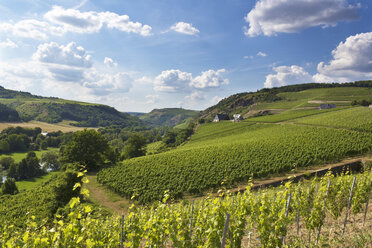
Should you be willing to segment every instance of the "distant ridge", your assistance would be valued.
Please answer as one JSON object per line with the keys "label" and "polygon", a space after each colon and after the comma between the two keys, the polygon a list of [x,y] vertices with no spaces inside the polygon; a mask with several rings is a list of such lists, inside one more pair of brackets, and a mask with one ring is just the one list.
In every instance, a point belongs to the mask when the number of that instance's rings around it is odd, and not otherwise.
{"label": "distant ridge", "polygon": [[135,116],[120,112],[114,108],[106,105],[66,100],[58,98],[37,96],[27,92],[17,91],[5,89],[4,87],[0,86],[0,104],[2,104],[3,112],[10,113],[9,117],[5,116],[0,121],[4,122],[21,121],[27,122],[33,120],[50,123],[56,123],[67,120],[67,121],[71,121],[71,125],[82,127],[103,127],[113,125],[121,127],[143,126],[142,121]]}
{"label": "distant ridge", "polygon": [[151,112],[141,116],[140,117],[141,120],[153,126],[175,126],[187,120],[187,119],[196,117],[200,112],[201,111],[183,109],[181,108],[166,108],[162,109],[155,109],[151,111]]}

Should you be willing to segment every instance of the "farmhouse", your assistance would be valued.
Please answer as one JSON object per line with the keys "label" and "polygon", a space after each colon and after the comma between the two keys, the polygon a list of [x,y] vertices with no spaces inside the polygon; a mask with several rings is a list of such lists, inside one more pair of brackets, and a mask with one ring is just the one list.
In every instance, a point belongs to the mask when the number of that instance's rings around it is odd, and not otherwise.
{"label": "farmhouse", "polygon": [[336,105],[334,104],[320,104],[320,107],[318,108],[319,110],[328,109],[336,108]]}
{"label": "farmhouse", "polygon": [[226,114],[216,114],[216,115],[213,120],[213,122],[218,122],[222,120],[229,120],[229,116]]}

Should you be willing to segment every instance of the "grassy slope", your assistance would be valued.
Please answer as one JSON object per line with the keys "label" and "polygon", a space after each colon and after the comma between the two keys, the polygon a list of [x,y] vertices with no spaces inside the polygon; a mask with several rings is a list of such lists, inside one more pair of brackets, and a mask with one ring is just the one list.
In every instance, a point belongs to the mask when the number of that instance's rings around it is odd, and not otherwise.
{"label": "grassy slope", "polygon": [[[263,176],[272,173],[288,170],[292,166],[303,166],[333,162],[351,155],[364,153],[372,148],[370,131],[364,134],[343,130],[331,130],[323,125],[308,127],[292,124],[296,120],[309,119],[332,114],[342,116],[344,112],[350,113],[348,118],[355,121],[343,128],[353,130],[355,126],[360,126],[365,120],[370,118],[370,109],[363,108],[362,114],[359,108],[339,108],[320,111],[313,109],[296,109],[315,104],[308,101],[337,101],[338,106],[350,105],[349,100],[371,98],[372,89],[362,88],[335,88],[333,89],[313,89],[300,92],[280,93],[285,95],[287,100],[273,103],[269,108],[282,108],[287,104],[288,110],[280,114],[248,119],[240,123],[222,122],[201,125],[190,141],[174,150],[161,154],[125,161],[121,169],[112,171],[113,175],[119,172],[126,175],[126,183],[119,182],[119,188],[129,188],[133,186],[143,177],[147,180],[149,176],[156,182],[150,182],[151,186],[137,184],[134,189],[144,194],[148,187],[157,187],[153,194],[158,194],[168,188],[177,192],[193,192],[200,184],[203,190],[218,185],[224,180],[235,182],[248,179],[250,173]],[[183,186],[176,186],[172,180],[182,181]],[[263,120],[272,124],[254,124]],[[211,178],[216,179],[215,183],[209,182]],[[113,185],[116,183],[106,181],[106,183]],[[199,179],[194,178],[194,174],[198,175]],[[259,171],[260,166],[265,172]],[[162,184],[161,188],[155,184]],[[127,196],[131,196],[130,189]],[[279,121],[281,125],[274,124]],[[198,180],[191,183],[190,180]]]}
{"label": "grassy slope", "polygon": [[[50,132],[57,131],[68,132],[72,132],[79,131],[84,129],[84,127],[77,127],[69,124],[73,121],[63,121],[59,123],[49,123],[38,121],[28,121],[30,122],[14,123],[10,123],[6,122],[4,123],[0,123],[0,131],[1,131],[9,127],[15,127],[19,126],[27,128],[34,128],[39,127],[41,128],[43,132]],[[89,129],[93,129],[92,128],[89,128]],[[94,129],[96,129],[97,128],[93,128]]]}
{"label": "grassy slope", "polygon": [[298,92],[288,92],[278,93],[279,98],[280,96],[284,100],[268,103],[259,103],[252,109],[256,110],[273,109],[290,109],[308,107],[319,107],[319,103],[315,103],[312,101],[320,101],[331,102],[337,106],[349,106],[352,100],[360,100],[364,99],[368,100],[372,100],[372,88],[367,88],[346,87],[344,88],[339,88],[311,89]]}
{"label": "grassy slope", "polygon": [[21,181],[17,181],[16,184],[19,191],[28,190],[32,189],[39,186],[44,183],[48,181],[55,175],[59,174],[61,172],[49,172],[49,173],[43,176],[38,177],[26,180]]}
{"label": "grassy slope", "polygon": [[[31,121],[29,120],[51,123],[59,123],[67,120],[71,122],[73,126],[88,127],[97,127],[113,125],[118,125],[122,127],[143,125],[141,121],[136,117],[125,113],[122,113],[111,107],[105,105],[81,102],[55,98],[51,98],[36,96],[26,92],[21,92],[9,90],[0,87],[0,103],[4,104],[16,110],[23,121]],[[69,128],[66,124],[65,128]]]}

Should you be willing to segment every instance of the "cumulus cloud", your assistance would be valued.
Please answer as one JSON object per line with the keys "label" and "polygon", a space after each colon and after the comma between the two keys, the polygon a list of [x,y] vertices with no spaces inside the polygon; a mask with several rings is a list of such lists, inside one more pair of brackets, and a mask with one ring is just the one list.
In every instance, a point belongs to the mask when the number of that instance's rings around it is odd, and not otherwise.
{"label": "cumulus cloud", "polygon": [[212,88],[216,88],[222,86],[220,85],[230,84],[229,80],[223,77],[222,74],[226,72],[226,70],[225,69],[221,69],[216,71],[212,70],[205,71],[201,73],[202,74],[196,77],[190,82],[190,86],[199,89]]}
{"label": "cumulus cloud", "polygon": [[256,56],[265,57],[268,55],[266,53],[260,51],[256,54],[258,55]]}
{"label": "cumulus cloud", "polygon": [[45,13],[43,17],[45,21],[43,21],[32,19],[22,20],[16,23],[10,22],[6,22],[0,23],[0,32],[10,33],[15,36],[40,40],[46,40],[51,35],[62,36],[68,32],[81,33],[92,33],[99,32],[104,25],[110,29],[116,29],[125,32],[138,34],[142,36],[150,36],[152,30],[151,26],[136,22],[131,21],[128,15],[120,15],[110,11],[102,12],[89,11],[83,12],[76,9],[68,9],[58,6],[54,6],[51,10]]}
{"label": "cumulus cloud", "polygon": [[65,31],[81,33],[91,33],[98,32],[105,23],[109,29],[115,29],[126,32],[139,34],[143,36],[147,36],[151,35],[152,28],[148,25],[144,25],[138,22],[132,22],[128,15],[119,15],[113,12],[105,11],[107,12],[96,12],[94,11],[82,12],[76,9],[65,9],[59,6],[55,6],[43,16],[44,18],[53,24],[60,25]]}
{"label": "cumulus cloud", "polygon": [[324,62],[320,62],[317,67],[318,73],[312,78],[317,82],[342,82],[366,79],[372,78],[372,32],[367,33],[361,33],[353,36],[349,36],[345,41],[340,43],[332,52],[333,59],[327,64]]}
{"label": "cumulus cloud", "polygon": [[104,64],[108,66],[109,67],[116,67],[118,66],[117,62],[115,62],[112,58],[106,57],[104,59]]}
{"label": "cumulus cloud", "polygon": [[9,22],[0,23],[0,32],[12,33],[12,35],[24,38],[29,38],[39,40],[44,40],[48,38],[48,34],[61,35],[65,32],[62,28],[53,26],[46,22],[36,20],[32,19],[26,19],[28,20],[23,20],[15,23]]}
{"label": "cumulus cloud", "polygon": [[205,99],[205,95],[198,91],[194,92],[190,95],[184,97],[186,100],[191,101],[200,101]]}
{"label": "cumulus cloud", "polygon": [[127,73],[120,72],[113,75],[111,74],[97,72],[94,68],[85,72],[85,76],[83,80],[83,86],[93,89],[94,95],[106,95],[112,93],[124,93],[129,92],[132,87],[133,78]]}
{"label": "cumulus cloud", "polygon": [[336,26],[339,21],[349,21],[356,20],[358,17],[356,10],[358,6],[349,5],[346,0],[261,0],[256,3],[254,8],[246,15],[245,19],[249,24],[249,28],[245,27],[245,34],[252,37],[263,34],[263,35],[268,36],[276,35],[278,33],[294,33],[310,27],[320,26],[324,28],[332,26]]}
{"label": "cumulus cloud", "polygon": [[195,35],[199,33],[200,32],[197,28],[193,27],[191,23],[179,22],[171,26],[170,29],[176,32],[189,35]]}
{"label": "cumulus cloud", "polygon": [[9,39],[7,37],[6,41],[0,42],[0,48],[17,48],[18,46],[18,45]]}
{"label": "cumulus cloud", "polygon": [[157,91],[169,92],[190,91],[193,89],[200,89],[217,88],[225,84],[229,84],[229,80],[225,78],[221,75],[227,71],[225,69],[204,71],[198,76],[194,78],[191,73],[184,72],[177,70],[172,69],[164,71],[154,79],[154,90]]}
{"label": "cumulus cloud", "polygon": [[161,72],[161,74],[156,77],[154,82],[155,86],[154,89],[155,91],[170,92],[176,92],[181,90],[185,90],[188,86],[192,79],[192,74],[178,70],[170,69],[172,70],[168,70]]}
{"label": "cumulus cloud", "polygon": [[267,88],[278,87],[287,85],[291,84],[295,84],[308,83],[312,81],[312,78],[310,74],[304,70],[305,69],[299,66],[294,65],[290,66],[282,66],[274,67],[273,70],[277,73],[275,74],[270,74],[266,76],[266,80],[263,87]]}
{"label": "cumulus cloud", "polygon": [[84,67],[88,68],[92,66],[91,56],[87,53],[83,47],[77,46],[75,42],[71,42],[65,46],[64,45],[60,45],[54,42],[39,44],[37,51],[32,55],[33,59],[44,63],[70,66],[79,67]]}

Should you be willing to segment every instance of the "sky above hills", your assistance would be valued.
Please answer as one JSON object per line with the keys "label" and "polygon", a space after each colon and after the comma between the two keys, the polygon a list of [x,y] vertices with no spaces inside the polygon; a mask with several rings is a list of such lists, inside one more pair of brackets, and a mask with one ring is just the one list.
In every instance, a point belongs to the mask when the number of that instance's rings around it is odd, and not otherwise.
{"label": "sky above hills", "polygon": [[101,103],[113,106],[122,111],[148,112],[154,108],[179,107],[194,109],[203,109],[234,93],[253,91],[265,87],[273,87],[297,83],[320,82],[343,82],[368,79],[372,79],[372,2],[367,0],[187,0],[180,1],[162,0],[153,1],[147,0],[126,1],[114,0],[97,1],[89,0],[78,1],[68,0],[43,1],[39,0],[2,0],[0,7],[0,84],[6,88],[31,92],[38,95]]}

